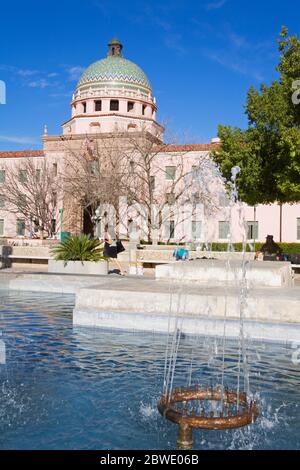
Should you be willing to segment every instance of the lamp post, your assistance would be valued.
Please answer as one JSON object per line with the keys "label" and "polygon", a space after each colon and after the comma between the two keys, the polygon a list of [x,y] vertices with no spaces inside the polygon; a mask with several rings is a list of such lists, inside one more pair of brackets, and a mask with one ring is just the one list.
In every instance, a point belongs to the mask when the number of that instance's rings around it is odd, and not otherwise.
{"label": "lamp post", "polygon": [[62,239],[62,230],[63,226],[62,228],[63,220],[63,209],[61,209],[63,208],[59,209],[60,223],[60,242]]}

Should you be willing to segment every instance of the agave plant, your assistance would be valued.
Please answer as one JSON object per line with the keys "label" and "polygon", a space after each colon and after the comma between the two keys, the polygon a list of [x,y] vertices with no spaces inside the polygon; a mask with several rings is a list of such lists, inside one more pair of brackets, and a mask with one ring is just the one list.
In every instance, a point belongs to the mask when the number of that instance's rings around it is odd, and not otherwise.
{"label": "agave plant", "polygon": [[66,263],[69,261],[93,261],[95,262],[107,259],[103,255],[103,244],[99,240],[95,239],[91,239],[90,236],[81,234],[83,235],[70,236],[66,240],[62,241],[57,245],[51,249],[51,253],[56,261],[65,261]]}

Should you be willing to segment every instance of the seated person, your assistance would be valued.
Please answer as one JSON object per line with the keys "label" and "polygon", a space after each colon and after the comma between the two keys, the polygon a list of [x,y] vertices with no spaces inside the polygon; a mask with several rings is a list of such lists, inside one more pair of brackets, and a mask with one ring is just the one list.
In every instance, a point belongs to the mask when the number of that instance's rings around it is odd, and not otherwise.
{"label": "seated person", "polygon": [[267,235],[266,239],[266,243],[262,246],[261,251],[262,252],[264,256],[264,260],[280,260],[282,251],[278,244],[275,243],[273,239],[273,235]]}
{"label": "seated person", "polygon": [[187,249],[182,247],[177,247],[174,251],[172,256],[176,258],[176,260],[184,260],[188,259],[188,256],[189,254]]}

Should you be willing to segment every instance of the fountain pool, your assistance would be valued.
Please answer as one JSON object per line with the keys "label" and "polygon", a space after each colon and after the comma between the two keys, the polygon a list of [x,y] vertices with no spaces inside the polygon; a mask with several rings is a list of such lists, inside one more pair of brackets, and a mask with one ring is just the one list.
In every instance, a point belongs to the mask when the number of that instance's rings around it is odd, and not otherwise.
{"label": "fountain pool", "polygon": [[[73,327],[72,322],[73,296],[63,295],[0,291],[0,339],[5,345],[5,360],[0,361],[0,449],[174,449],[176,445],[177,426],[161,417],[156,405],[162,391],[163,384],[166,342],[166,335]],[[194,431],[194,449],[300,449],[300,365],[298,359],[297,345],[262,342],[248,342],[248,363],[251,388],[259,402],[260,415],[256,422],[249,427],[225,431]],[[178,353],[174,386],[187,382],[189,372],[193,371],[193,382],[209,385],[220,382],[220,365],[222,361],[221,339],[186,336],[181,339]],[[237,342],[229,339],[226,343],[226,378],[228,386],[234,385],[237,367]]]}

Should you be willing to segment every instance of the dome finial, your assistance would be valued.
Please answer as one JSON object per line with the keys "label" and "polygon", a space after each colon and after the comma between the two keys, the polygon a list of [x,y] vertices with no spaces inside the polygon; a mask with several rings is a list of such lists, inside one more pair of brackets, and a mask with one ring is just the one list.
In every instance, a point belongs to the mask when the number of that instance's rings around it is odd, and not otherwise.
{"label": "dome finial", "polygon": [[122,52],[123,46],[119,39],[115,37],[110,41],[110,42],[108,45],[109,49],[108,54],[108,56],[117,57],[122,57]]}

